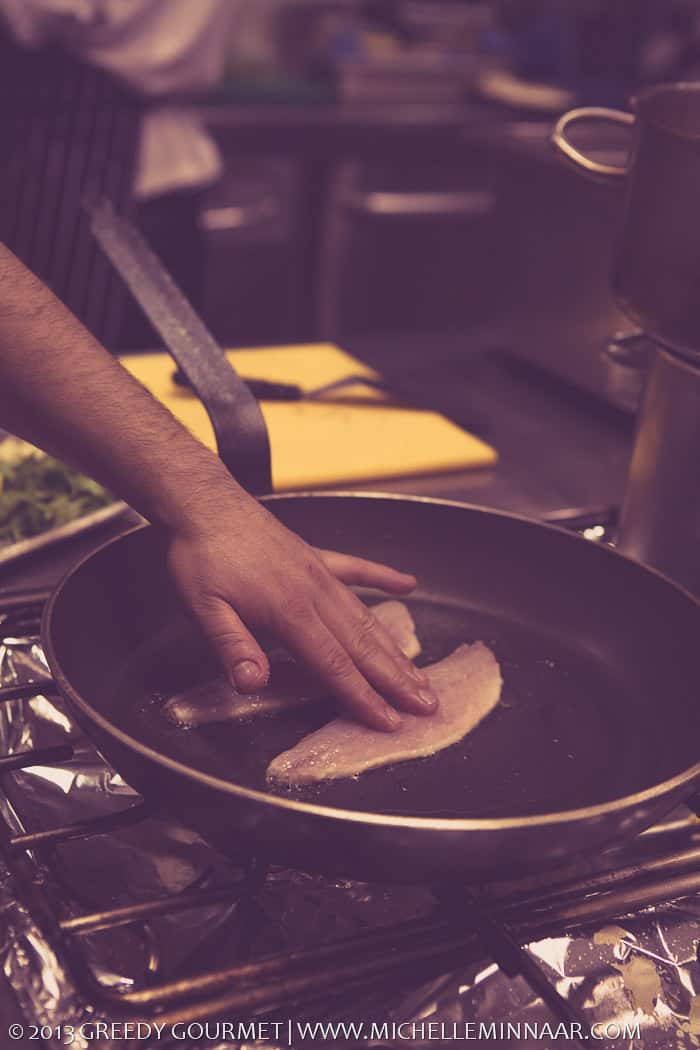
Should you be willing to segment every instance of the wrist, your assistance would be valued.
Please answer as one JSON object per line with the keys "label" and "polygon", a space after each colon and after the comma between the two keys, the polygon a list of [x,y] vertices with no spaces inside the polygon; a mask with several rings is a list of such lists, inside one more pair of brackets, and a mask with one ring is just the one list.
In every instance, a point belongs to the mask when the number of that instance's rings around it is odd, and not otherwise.
{"label": "wrist", "polygon": [[174,537],[191,539],[206,536],[216,530],[222,517],[234,511],[243,514],[249,504],[255,504],[255,500],[238,484],[218,458],[212,454],[197,464],[188,464],[187,469],[170,472],[159,492],[154,494],[153,517]]}

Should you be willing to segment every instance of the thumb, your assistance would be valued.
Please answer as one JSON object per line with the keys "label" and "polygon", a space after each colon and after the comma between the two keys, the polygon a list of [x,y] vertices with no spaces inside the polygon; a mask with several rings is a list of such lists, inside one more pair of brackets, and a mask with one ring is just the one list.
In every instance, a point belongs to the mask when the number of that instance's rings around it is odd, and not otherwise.
{"label": "thumb", "polygon": [[229,680],[236,690],[243,693],[255,692],[266,685],[269,675],[269,664],[266,656],[252,635],[232,608],[223,598],[211,598],[205,603],[200,603],[193,609],[210,642],[215,649]]}

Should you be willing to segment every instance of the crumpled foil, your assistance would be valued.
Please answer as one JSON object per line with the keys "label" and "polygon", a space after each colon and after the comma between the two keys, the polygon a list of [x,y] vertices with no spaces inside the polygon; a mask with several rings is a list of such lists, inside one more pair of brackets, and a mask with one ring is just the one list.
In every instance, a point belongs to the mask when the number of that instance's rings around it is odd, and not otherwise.
{"label": "crumpled foil", "polygon": [[[248,958],[315,944],[382,924],[430,914],[435,904],[429,889],[393,887],[330,880],[293,871],[273,870],[252,896],[153,920],[148,928],[129,928],[85,938],[85,951],[94,975],[105,987],[126,989],[139,985],[148,969],[166,978],[211,964],[234,963],[242,946]],[[613,1048],[700,1048],[700,967],[696,958],[700,932],[700,897],[652,907],[584,932],[543,939],[528,948],[562,995],[571,1001],[588,1025],[619,1025],[620,1037],[600,1039],[591,1044]],[[487,957],[465,961],[464,969],[418,987],[409,986],[388,998],[380,989],[348,998],[334,1019],[401,1025],[400,1036],[363,1040],[367,1047],[446,1046],[554,1047],[558,1022],[522,978],[509,979]],[[37,860],[38,875],[56,886],[73,914],[131,903],[191,888],[229,883],[243,874],[186,827],[148,817],[136,826],[92,839],[64,843],[54,849],[46,871]],[[62,765],[30,768],[5,777],[7,794],[0,794],[0,812],[14,830],[37,830],[120,810],[139,798],[114,770],[110,769],[74,725],[60,699],[41,695],[0,706],[0,754],[69,741],[74,747],[74,759]],[[98,1017],[93,1003],[85,1000],[17,897],[12,878],[0,867],[0,965],[29,1024],[77,1025]],[[47,674],[45,659],[35,639],[6,639],[0,646],[0,685],[30,681]],[[124,1050],[145,1042],[75,1040],[76,1050]],[[242,1050],[246,1044],[208,1043],[217,1050]],[[351,1046],[340,1030],[331,1045]],[[305,1016],[327,1022],[321,1007]],[[194,1043],[176,1042],[182,1050],[194,1050]],[[66,1044],[55,1040],[46,1044],[52,1050]]]}

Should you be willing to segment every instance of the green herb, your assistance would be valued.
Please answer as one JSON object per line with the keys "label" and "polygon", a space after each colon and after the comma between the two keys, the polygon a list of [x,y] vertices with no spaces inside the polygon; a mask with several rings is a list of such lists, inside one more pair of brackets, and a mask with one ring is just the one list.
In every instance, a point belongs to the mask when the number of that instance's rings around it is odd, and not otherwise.
{"label": "green herb", "polygon": [[40,454],[31,454],[16,462],[0,462],[0,542],[15,542],[67,523],[113,502],[115,498],[96,482],[57,460]]}

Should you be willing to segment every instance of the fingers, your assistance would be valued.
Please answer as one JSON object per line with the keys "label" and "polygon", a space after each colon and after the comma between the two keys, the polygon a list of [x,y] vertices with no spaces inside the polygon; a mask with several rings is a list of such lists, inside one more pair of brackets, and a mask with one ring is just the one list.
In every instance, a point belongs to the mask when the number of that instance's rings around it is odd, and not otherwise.
{"label": "fingers", "polygon": [[358,669],[375,690],[402,710],[419,715],[429,715],[438,707],[438,700],[425,676],[405,656],[371,611],[355,596],[347,592],[320,608],[322,619],[344,648]]}
{"label": "fingers", "polygon": [[218,517],[213,535],[176,536],[169,551],[169,566],[182,593],[202,625],[231,681],[242,692],[258,691],[268,682],[269,662],[246,626],[274,628],[289,647],[314,670],[343,705],[366,725],[390,732],[402,721],[394,706],[410,712],[430,713],[437,705],[424,678],[402,654],[392,638],[344,583],[381,589],[394,594],[406,594],[415,587],[415,578],[384,565],[331,551],[315,551],[263,512],[258,528],[240,538],[236,514],[230,532],[239,538],[234,559],[220,539],[225,526]]}
{"label": "fingers", "polygon": [[329,689],[358,720],[371,727],[383,731],[394,731],[400,724],[400,716],[372,687],[360,672],[352,658],[331,630],[325,625],[312,605],[303,609],[287,610],[278,628],[285,640],[292,648],[319,676],[328,685]]}
{"label": "fingers", "polygon": [[353,556],[333,551],[318,550],[319,555],[330,572],[340,581],[349,585],[373,587],[389,593],[406,594],[416,587],[416,578],[412,575],[400,572],[388,566]]}
{"label": "fingers", "polygon": [[253,692],[265,686],[269,676],[269,663],[263,651],[228,602],[222,599],[211,597],[206,602],[195,605],[194,610],[204,630],[215,649],[227,675],[232,684],[239,692],[247,693]]}

